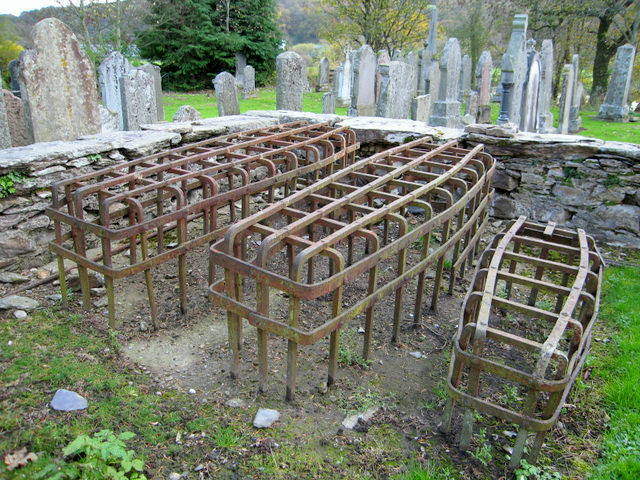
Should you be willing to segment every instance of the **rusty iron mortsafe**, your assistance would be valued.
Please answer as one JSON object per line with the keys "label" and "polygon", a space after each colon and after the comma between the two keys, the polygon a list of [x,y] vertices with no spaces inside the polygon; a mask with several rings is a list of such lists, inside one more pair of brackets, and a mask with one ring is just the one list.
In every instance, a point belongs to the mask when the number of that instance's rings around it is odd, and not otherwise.
{"label": "rusty iron mortsafe", "polygon": [[[474,254],[488,220],[487,207],[492,197],[490,182],[495,166],[494,158],[483,152],[482,144],[471,150],[460,149],[455,141],[435,146],[426,139],[418,139],[359,161],[319,180],[309,186],[231,226],[223,238],[211,247],[214,262],[224,268],[225,276],[211,285],[212,302],[227,309],[232,378],[238,375],[241,321],[244,317],[257,328],[259,389],[265,391],[267,376],[267,338],[269,333],[286,338],[288,343],[286,399],[293,399],[296,385],[298,345],[310,345],[330,335],[328,385],[335,382],[340,328],[361,314],[365,316],[363,358],[369,358],[375,305],[387,296],[394,295],[394,312],[391,340],[397,340],[401,325],[403,289],[412,279],[417,281],[413,323],[420,324],[426,269],[435,268],[431,306],[436,309],[447,252],[451,252],[451,289],[455,277]],[[408,211],[418,212],[422,220],[414,226],[408,223]],[[408,248],[419,244],[419,254],[407,255]],[[278,298],[286,298],[286,306],[273,305]],[[378,267],[385,262],[384,272]]]}
{"label": "rusty iron mortsafe", "polygon": [[[115,329],[114,280],[144,272],[151,315],[154,325],[157,317],[151,268],[177,258],[181,310],[185,311],[187,298],[186,283],[186,254],[198,247],[221,238],[231,224],[250,214],[258,199],[265,203],[274,202],[276,193],[285,196],[316,181],[322,175],[327,175],[354,162],[358,146],[354,132],[345,127],[335,128],[325,123],[309,125],[304,121],[231,134],[182,146],[53,184],[53,205],[46,211],[55,224],[55,240],[50,243],[50,249],[57,254],[63,302],[67,299],[64,259],[70,259],[78,265],[85,309],[90,307],[88,269],[105,275],[109,309],[109,325]],[[129,253],[129,265],[114,265],[114,254],[124,251]],[[100,245],[102,254],[96,258],[88,258],[87,245]],[[209,259],[209,284],[215,279],[214,265]],[[172,234],[171,245],[164,237]]]}
{"label": "rusty iron mortsafe", "polygon": [[455,338],[447,385],[449,399],[441,427],[444,432],[449,431],[456,402],[465,408],[460,437],[460,447],[467,450],[471,439],[474,420],[473,409],[519,425],[519,429],[510,463],[513,468],[519,465],[529,433],[534,432],[536,437],[529,449],[529,462],[535,462],[546,433],[553,427],[589,351],[593,325],[597,317],[604,263],[592,239],[581,229],[574,231],[557,228],[554,223],[543,225],[526,221],[522,216],[496,238],[482,256],[462,309],[458,331]]}

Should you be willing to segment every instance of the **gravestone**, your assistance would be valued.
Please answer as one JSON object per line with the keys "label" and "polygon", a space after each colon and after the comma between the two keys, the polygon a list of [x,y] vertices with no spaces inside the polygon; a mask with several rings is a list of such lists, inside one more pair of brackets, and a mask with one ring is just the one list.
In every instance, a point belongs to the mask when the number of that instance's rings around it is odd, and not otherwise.
{"label": "gravestone", "polygon": [[554,61],[553,52],[553,43],[551,39],[546,39],[542,41],[541,56],[541,80],[540,93],[538,105],[539,111],[538,132],[543,133],[550,133],[554,131],[553,122],[553,115],[550,110],[552,102],[552,86]]}
{"label": "gravestone", "polygon": [[74,140],[80,136],[99,133],[101,126],[97,97],[95,67],[82,48],[71,30],[60,19],[48,18],[37,23],[31,31],[35,49],[23,51],[20,55],[20,88],[29,143],[59,140]]}
{"label": "gravestone", "polygon": [[468,55],[464,55],[462,59],[460,78],[460,84],[459,99],[466,102],[466,98],[467,98],[471,90],[472,61],[471,57]]}
{"label": "gravestone", "polygon": [[426,91],[426,83],[428,76],[429,69],[431,64],[432,58],[430,50],[428,48],[428,43],[426,40],[424,43],[424,47],[419,53],[419,62],[417,80],[417,91],[418,95],[423,95]]}
{"label": "gravestone", "polygon": [[460,120],[459,83],[459,79],[461,68],[461,57],[459,41],[455,38],[450,38],[445,46],[440,65],[441,73],[438,100],[434,103],[433,111],[430,121],[431,126],[457,127]]}
{"label": "gravestone", "polygon": [[336,105],[335,98],[335,94],[332,92],[327,92],[323,94],[322,101],[322,114],[334,114]]}
{"label": "gravestone", "polygon": [[478,99],[479,105],[489,105],[491,100],[491,85],[493,65],[492,57],[490,52],[485,50],[482,53],[478,61],[476,68],[476,89],[478,92]]}
{"label": "gravestone", "polygon": [[429,120],[430,105],[431,101],[431,97],[428,93],[424,95],[420,95],[416,97],[412,100],[411,115],[411,119],[414,120],[424,122],[428,124]]}
{"label": "gravestone", "polygon": [[3,90],[4,101],[6,109],[7,117],[11,139],[11,143],[13,147],[24,146],[29,145],[28,141],[23,112],[22,101],[21,99],[8,90]]}
{"label": "gravestone", "polygon": [[503,57],[501,65],[502,71],[501,81],[502,89],[501,109],[497,124],[511,123],[516,125],[520,125],[523,88],[527,72],[527,62],[526,41],[528,18],[527,14],[518,14],[514,16],[511,36],[507,51]]}
{"label": "gravestone", "polygon": [[337,99],[337,103],[341,106],[349,106],[351,103],[351,96],[353,81],[353,56],[354,52],[347,50],[345,53],[345,59],[343,69],[343,74],[342,87]]}
{"label": "gravestone", "polygon": [[523,92],[521,114],[520,131],[535,132],[538,130],[538,118],[539,114],[538,105],[541,75],[541,67],[539,54],[535,49],[535,41],[530,39],[530,46],[528,50],[528,70],[526,80],[523,86]]}
{"label": "gravestone", "polygon": [[243,75],[244,81],[242,89],[242,97],[243,99],[255,97],[256,96],[255,83],[255,69],[251,65],[247,65],[244,69],[244,73]]}
{"label": "gravestone", "polygon": [[118,130],[125,130],[124,124],[122,96],[120,90],[120,78],[134,69],[127,59],[119,52],[113,51],[102,61],[98,68],[98,74],[103,106],[118,115]]}
{"label": "gravestone", "polygon": [[598,117],[605,120],[621,122],[629,120],[629,109],[628,100],[633,70],[633,65],[635,54],[635,47],[629,43],[618,48],[614,62],[605,100],[599,109]]}
{"label": "gravestone", "polygon": [[428,75],[425,81],[425,93],[430,95],[431,101],[429,107],[429,119],[433,112],[433,106],[436,100],[438,99],[440,84],[441,73],[438,61],[432,60],[431,64],[428,70]]}
{"label": "gravestone", "polygon": [[152,76],[156,102],[157,121],[161,122],[164,121],[164,111],[161,74],[161,68],[158,66],[153,64],[147,63],[137,68]]}
{"label": "gravestone", "polygon": [[279,110],[285,110],[302,111],[302,102],[303,94],[307,80],[307,68],[305,60],[298,54],[289,50],[278,55],[276,59],[276,108]]}
{"label": "gravestone", "polygon": [[237,88],[236,83],[236,78],[228,72],[222,72],[216,76],[213,82],[215,90],[219,116],[237,115],[240,113]]}
{"label": "gravestone", "polygon": [[[383,79],[380,100],[377,107],[376,115],[382,117],[400,119],[407,119],[409,116],[412,98],[412,86],[415,85],[415,77],[412,65],[404,62],[391,61],[389,65],[381,65],[380,69]],[[384,76],[388,76],[388,81],[385,81]]]}
{"label": "gravestone", "polygon": [[0,149],[4,149],[12,147],[12,142],[7,113],[4,97],[5,98],[3,93],[0,97]]}
{"label": "gravestone", "polygon": [[329,64],[329,60],[324,56],[320,61],[319,65],[318,78],[318,87],[320,91],[327,90],[329,87],[330,68]]}
{"label": "gravestone", "polygon": [[579,114],[582,100],[582,95],[584,90],[579,80],[579,54],[574,54],[572,58],[572,63],[574,74],[574,80],[572,89],[570,114],[569,115],[569,125],[568,129],[569,133],[577,133],[580,129],[582,125],[582,120]]}
{"label": "gravestone", "polygon": [[202,119],[200,112],[191,105],[181,105],[178,109],[172,118],[172,122],[190,122],[200,120]]}
{"label": "gravestone", "polygon": [[559,122],[558,133],[563,134],[568,134],[569,126],[569,119],[571,104],[571,91],[573,87],[574,77],[573,65],[569,64],[566,64],[563,69],[562,76],[562,88],[560,102]]}
{"label": "gravestone", "polygon": [[377,63],[376,55],[369,45],[364,45],[355,52],[353,58],[353,83],[351,99],[351,106],[349,109],[349,116],[373,116],[376,110],[375,97],[375,79]]}
{"label": "gravestone", "polygon": [[244,70],[247,64],[247,58],[244,54],[240,52],[236,52],[235,57],[235,75],[236,81],[238,86],[242,86],[244,79]]}
{"label": "gravestone", "polygon": [[19,74],[20,65],[19,60],[16,59],[9,62],[8,67],[10,75],[11,87],[12,92],[15,96],[20,97],[20,93]]}
{"label": "gravestone", "polygon": [[135,69],[130,72],[126,73],[120,77],[120,90],[122,101],[123,125],[125,130],[140,130],[140,125],[158,122],[157,121],[156,94],[154,84],[153,77],[142,70]]}

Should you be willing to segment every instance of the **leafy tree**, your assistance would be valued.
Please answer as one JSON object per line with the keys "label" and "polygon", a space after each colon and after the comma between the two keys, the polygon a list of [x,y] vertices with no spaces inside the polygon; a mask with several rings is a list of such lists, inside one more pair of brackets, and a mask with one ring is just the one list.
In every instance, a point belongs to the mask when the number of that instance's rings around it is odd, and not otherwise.
{"label": "leafy tree", "polygon": [[275,21],[275,5],[273,0],[241,0],[234,2],[227,0],[149,0],[150,12],[146,20],[148,28],[138,34],[138,46],[143,57],[161,62],[163,71],[171,74],[171,86],[179,89],[210,88],[212,79],[218,72],[234,69],[236,52],[243,52],[247,57],[248,61],[256,70],[257,81],[262,84],[275,68],[275,60],[281,40]]}
{"label": "leafy tree", "polygon": [[429,26],[429,14],[431,1],[425,0],[322,0],[321,3],[330,16],[330,21],[322,35],[332,42],[360,44],[367,43],[375,50],[387,49],[390,53],[422,42],[428,36]]}

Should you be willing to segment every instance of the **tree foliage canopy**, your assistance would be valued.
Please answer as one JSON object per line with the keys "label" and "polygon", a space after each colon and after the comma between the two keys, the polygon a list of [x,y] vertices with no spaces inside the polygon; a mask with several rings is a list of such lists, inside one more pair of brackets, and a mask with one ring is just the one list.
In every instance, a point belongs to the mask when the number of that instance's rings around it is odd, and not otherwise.
{"label": "tree foliage canopy", "polygon": [[150,13],[147,19],[148,28],[138,35],[138,46],[143,57],[161,62],[162,70],[171,74],[171,86],[179,89],[210,88],[212,78],[221,71],[234,69],[236,52],[243,52],[247,57],[248,61],[256,70],[257,82],[262,82],[273,70],[281,39],[275,23],[275,5],[273,0],[241,0],[232,2],[228,0],[150,0]]}
{"label": "tree foliage canopy", "polygon": [[375,50],[386,49],[391,53],[397,50],[420,43],[428,36],[430,18],[429,14],[432,2],[427,0],[322,0],[322,4],[327,10],[331,18],[323,34],[331,42],[359,44],[367,43]]}

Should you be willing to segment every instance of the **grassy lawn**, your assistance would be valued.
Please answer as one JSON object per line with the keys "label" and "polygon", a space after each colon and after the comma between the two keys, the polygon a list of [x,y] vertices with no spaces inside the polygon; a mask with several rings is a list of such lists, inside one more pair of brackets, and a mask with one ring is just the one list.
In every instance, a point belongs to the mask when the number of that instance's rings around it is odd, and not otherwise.
{"label": "grassy lawn", "polygon": [[[385,478],[371,472],[380,465],[367,465],[367,455],[375,452],[391,465],[409,465],[404,473],[393,478],[400,480],[436,480],[461,478],[447,453],[434,454],[427,464],[415,465],[411,460],[419,444],[406,445],[403,434],[386,424],[372,426],[360,443],[341,443],[331,435],[326,442],[302,438],[284,422],[271,430],[258,433],[247,420],[254,412],[229,408],[219,401],[202,402],[196,396],[170,389],[160,391],[152,378],[123,363],[116,337],[98,333],[79,314],[60,311],[55,308],[40,311],[25,320],[5,318],[0,321],[0,440],[0,452],[3,456],[22,447],[39,455],[36,461],[12,471],[0,465],[0,479],[74,478],[105,478],[87,474],[87,457],[63,455],[63,449],[80,434],[92,435],[105,428],[119,434],[132,431],[136,437],[125,442],[144,463],[148,478],[167,478],[171,472],[193,472],[194,466],[204,463],[206,478],[351,478],[356,479]],[[583,372],[590,372],[590,377],[579,379],[569,400],[587,414],[575,421],[582,424],[580,434],[569,433],[571,446],[565,457],[571,475],[566,478],[620,479],[640,479],[640,376],[637,364],[640,355],[640,315],[636,304],[640,294],[640,267],[609,267],[606,272],[600,318],[594,334],[593,349]],[[47,405],[60,385],[83,394],[90,401],[87,411],[65,413],[52,411]],[[547,465],[534,478],[551,478]],[[270,449],[269,442],[278,442],[278,448]]]}

